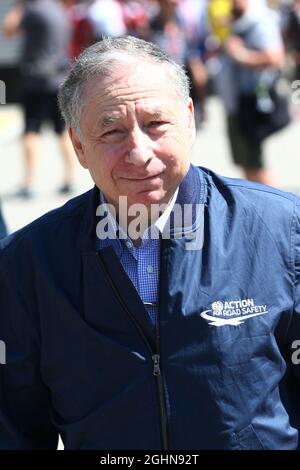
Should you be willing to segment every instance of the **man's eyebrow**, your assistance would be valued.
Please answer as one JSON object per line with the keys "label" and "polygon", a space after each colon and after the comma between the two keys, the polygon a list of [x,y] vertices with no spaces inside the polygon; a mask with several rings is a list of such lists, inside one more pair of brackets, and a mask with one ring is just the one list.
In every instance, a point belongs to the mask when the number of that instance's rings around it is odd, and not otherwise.
{"label": "man's eyebrow", "polygon": [[[109,126],[114,124],[119,121],[120,117],[120,115],[115,114],[105,114],[99,119],[100,128],[104,128],[109,127]],[[149,107],[144,110],[145,114],[149,115],[153,120],[157,119],[158,120],[162,118],[163,112],[158,108],[151,108]]]}
{"label": "man's eyebrow", "polygon": [[150,115],[155,119],[157,119],[161,117],[163,113],[162,112],[160,109],[156,108],[147,108],[146,107],[145,112]]}
{"label": "man's eyebrow", "polygon": [[119,116],[108,114],[103,116],[102,116],[99,122],[101,127],[101,128],[105,128],[113,124],[118,120],[119,120]]}

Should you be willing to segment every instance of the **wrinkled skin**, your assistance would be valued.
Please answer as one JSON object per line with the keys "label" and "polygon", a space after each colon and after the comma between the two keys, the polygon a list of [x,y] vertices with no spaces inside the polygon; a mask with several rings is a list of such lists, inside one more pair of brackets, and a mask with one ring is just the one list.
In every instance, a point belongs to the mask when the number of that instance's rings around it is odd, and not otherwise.
{"label": "wrinkled skin", "polygon": [[104,194],[107,201],[117,207],[120,196],[128,196],[128,206],[137,203],[143,203],[149,208],[152,203],[167,203],[186,174],[189,168],[191,148],[195,137],[195,129],[192,100],[185,104],[179,97],[175,96],[174,85],[163,67],[151,63],[123,64],[109,77],[103,78],[93,77],[86,83],[84,93],[84,106],[80,122],[81,138],[78,137],[72,128],[68,131],[80,163],[84,168],[88,169],[94,181]]}

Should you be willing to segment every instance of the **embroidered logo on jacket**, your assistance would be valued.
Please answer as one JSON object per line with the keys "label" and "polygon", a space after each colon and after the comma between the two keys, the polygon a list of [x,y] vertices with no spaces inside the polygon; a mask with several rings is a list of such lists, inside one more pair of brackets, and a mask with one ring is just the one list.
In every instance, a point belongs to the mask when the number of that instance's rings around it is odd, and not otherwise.
{"label": "embroidered logo on jacket", "polygon": [[218,327],[226,325],[230,325],[237,326],[243,323],[250,318],[268,313],[267,305],[255,305],[254,299],[245,299],[241,300],[220,302],[222,301],[216,301],[211,304],[211,309],[204,311],[199,315],[210,323],[208,324]]}

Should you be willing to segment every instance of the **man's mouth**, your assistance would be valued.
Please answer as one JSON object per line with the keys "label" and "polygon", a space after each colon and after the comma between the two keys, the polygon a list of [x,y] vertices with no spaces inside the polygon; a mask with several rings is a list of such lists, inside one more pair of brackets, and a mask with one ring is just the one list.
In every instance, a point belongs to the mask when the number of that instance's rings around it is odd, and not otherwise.
{"label": "man's mouth", "polygon": [[136,182],[137,181],[145,181],[153,179],[158,177],[161,176],[162,173],[158,173],[158,174],[142,176],[142,177],[125,177],[121,178],[130,181]]}

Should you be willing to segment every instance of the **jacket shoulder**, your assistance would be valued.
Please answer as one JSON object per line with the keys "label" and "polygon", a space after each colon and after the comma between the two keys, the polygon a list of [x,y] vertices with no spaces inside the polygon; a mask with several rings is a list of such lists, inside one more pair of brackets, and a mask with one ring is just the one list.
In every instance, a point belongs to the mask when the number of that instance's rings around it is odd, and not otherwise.
{"label": "jacket shoulder", "polygon": [[246,209],[251,210],[258,214],[268,213],[274,217],[288,215],[292,215],[300,204],[300,197],[293,193],[285,191],[272,187],[242,179],[225,177],[217,174],[205,168],[200,168],[203,173],[207,186],[213,192],[217,192],[218,195],[226,200],[228,204],[238,204]]}
{"label": "jacket shoulder", "polygon": [[81,221],[84,214],[93,190],[89,190],[89,191],[69,200],[61,207],[51,210],[27,225],[1,240],[0,241],[0,256],[15,249],[20,243],[28,241],[33,243],[41,241],[46,237],[48,240],[56,234],[63,231],[69,231]]}

